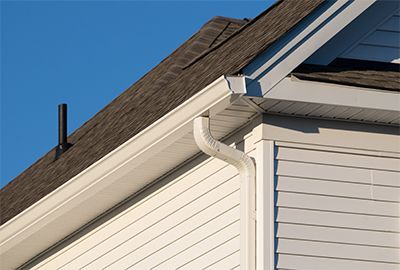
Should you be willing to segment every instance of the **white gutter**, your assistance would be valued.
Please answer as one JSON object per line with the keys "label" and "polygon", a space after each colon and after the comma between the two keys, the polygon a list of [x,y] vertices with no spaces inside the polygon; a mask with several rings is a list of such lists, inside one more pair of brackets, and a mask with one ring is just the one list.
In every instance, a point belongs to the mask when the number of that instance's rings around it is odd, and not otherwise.
{"label": "white gutter", "polygon": [[211,134],[209,126],[209,118],[205,117],[198,117],[194,119],[194,137],[197,145],[203,152],[209,155],[222,160],[236,167],[239,172],[240,178],[240,211],[241,215],[240,220],[241,227],[240,238],[241,244],[240,259],[241,269],[246,269],[250,270],[255,269],[255,196],[255,190],[256,170],[254,160],[243,152],[233,148],[214,139]]}
{"label": "white gutter", "polygon": [[[229,77],[221,76],[192,97],[141,132],[59,187],[4,224],[0,225],[0,269],[14,269],[63,238],[70,234],[122,200],[141,189],[159,176],[154,176],[148,171],[141,181],[132,181],[131,175],[136,171],[145,171],[141,166],[156,156],[161,154],[163,150],[177,141],[192,130],[192,122],[194,118],[208,111],[212,116],[229,106],[234,99],[244,94],[244,77]],[[166,172],[173,168],[162,168]]]}

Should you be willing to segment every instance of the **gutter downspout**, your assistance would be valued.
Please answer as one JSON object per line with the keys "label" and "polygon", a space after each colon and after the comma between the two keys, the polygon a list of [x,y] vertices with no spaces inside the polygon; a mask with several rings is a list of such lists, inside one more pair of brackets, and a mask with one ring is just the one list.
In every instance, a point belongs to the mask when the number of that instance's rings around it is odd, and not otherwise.
{"label": "gutter downspout", "polygon": [[240,259],[241,269],[251,270],[255,269],[255,206],[255,190],[256,170],[254,160],[243,152],[233,148],[214,139],[211,134],[209,126],[209,117],[198,117],[194,119],[194,136],[196,143],[200,150],[209,155],[222,160],[232,165],[238,170],[240,178],[240,250]]}

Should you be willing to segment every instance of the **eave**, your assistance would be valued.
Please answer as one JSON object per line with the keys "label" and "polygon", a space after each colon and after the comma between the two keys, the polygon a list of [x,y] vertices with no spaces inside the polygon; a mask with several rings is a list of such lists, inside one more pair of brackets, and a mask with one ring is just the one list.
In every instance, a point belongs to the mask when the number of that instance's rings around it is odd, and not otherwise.
{"label": "eave", "polygon": [[[211,117],[212,130],[217,138],[222,138],[245,123],[257,113],[253,110],[245,108],[242,112],[242,116],[234,117],[229,111],[232,102],[240,96],[244,94],[243,79],[234,77],[228,78],[222,76],[197,94],[91,166],[58,188],[0,227],[0,245],[2,269],[14,269],[59,241],[131,195],[139,191],[156,179],[160,177],[199,152],[193,140],[192,122],[195,117],[206,114]],[[228,112],[224,113],[227,108]]]}
{"label": "eave", "polygon": [[[221,77],[184,103],[70,180],[0,227],[0,260],[4,269],[15,268],[26,262],[133,194],[137,193],[199,152],[193,140],[192,129],[192,122],[195,117],[202,115],[210,116],[213,135],[218,139],[225,137],[263,112],[351,121],[360,121],[394,125],[399,123],[399,97],[399,93],[388,93],[379,89],[369,89],[339,85],[295,80],[286,77],[290,72],[373,3],[373,1],[338,1],[320,14],[317,21],[308,25],[294,36],[288,35],[289,41],[277,44],[272,50],[268,50],[245,69],[246,80],[242,77]],[[313,115],[307,110],[318,108],[325,112]],[[350,114],[359,118],[350,118]]]}
{"label": "eave", "polygon": [[326,83],[304,80],[300,80],[292,76],[285,78],[274,87],[261,99],[255,99],[255,101],[265,112],[316,118],[322,118],[345,121],[363,122],[376,124],[395,125],[400,125],[400,93],[396,92],[373,88],[356,87],[330,83]]}

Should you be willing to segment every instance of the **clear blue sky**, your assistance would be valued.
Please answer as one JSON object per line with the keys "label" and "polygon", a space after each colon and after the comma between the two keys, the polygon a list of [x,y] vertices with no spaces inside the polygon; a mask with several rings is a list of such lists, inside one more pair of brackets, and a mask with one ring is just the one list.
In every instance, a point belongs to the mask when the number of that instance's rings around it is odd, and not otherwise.
{"label": "clear blue sky", "polygon": [[273,1],[128,1],[53,1],[1,1],[1,168],[1,188],[57,144],[57,103],[69,103],[69,134],[76,129],[174,50],[195,32],[209,19],[217,15],[239,18],[253,18],[268,7]]}

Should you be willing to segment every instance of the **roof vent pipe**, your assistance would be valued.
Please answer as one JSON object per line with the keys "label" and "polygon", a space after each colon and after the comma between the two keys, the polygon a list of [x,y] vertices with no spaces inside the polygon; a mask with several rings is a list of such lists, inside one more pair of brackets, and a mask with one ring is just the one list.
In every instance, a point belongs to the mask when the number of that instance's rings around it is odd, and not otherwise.
{"label": "roof vent pipe", "polygon": [[58,107],[58,145],[56,149],[55,161],[56,160],[61,156],[62,152],[63,153],[72,145],[68,143],[67,138],[67,104],[59,104]]}

